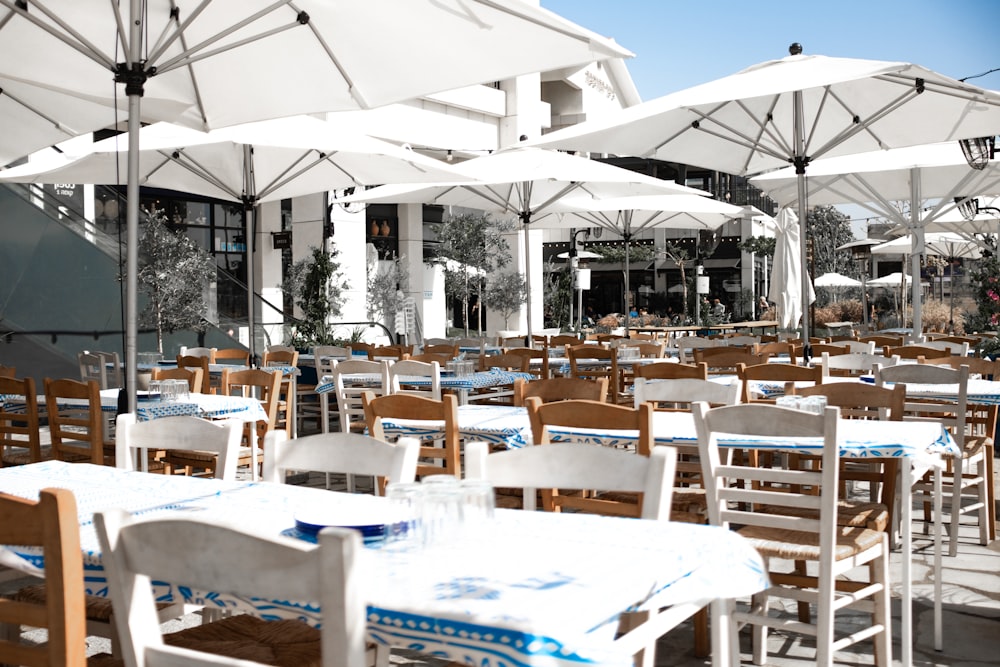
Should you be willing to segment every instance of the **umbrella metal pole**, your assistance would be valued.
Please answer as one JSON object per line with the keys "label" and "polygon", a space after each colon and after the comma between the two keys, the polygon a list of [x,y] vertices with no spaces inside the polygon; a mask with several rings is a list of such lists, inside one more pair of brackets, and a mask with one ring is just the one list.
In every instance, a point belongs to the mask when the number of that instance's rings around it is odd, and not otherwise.
{"label": "umbrella metal pole", "polygon": [[254,295],[255,291],[254,276],[254,237],[256,222],[256,209],[253,202],[249,196],[249,192],[257,193],[253,182],[252,157],[252,147],[248,144],[243,144],[244,183],[244,219],[245,229],[244,238],[246,258],[246,276],[248,307],[248,345],[250,361],[254,365],[256,353],[254,319],[255,321],[255,302]]}
{"label": "umbrella metal pole", "polygon": [[795,153],[794,163],[796,168],[797,177],[798,209],[800,232],[800,257],[802,313],[802,330],[803,346],[802,355],[804,362],[808,362],[811,356],[809,306],[808,299],[810,285],[807,260],[807,196],[806,177],[805,173],[807,161],[803,128],[804,121],[802,97],[801,91],[794,91],[793,96],[793,138]]}
{"label": "umbrella metal pole", "polygon": [[128,99],[128,114],[127,127],[129,136],[127,163],[126,261],[126,332],[125,351],[127,403],[129,412],[135,413],[137,408],[137,394],[138,270],[139,156],[141,101],[146,74],[141,71],[141,54],[145,17],[139,0],[130,0],[130,16],[128,61],[125,65],[128,69],[125,80]]}
{"label": "umbrella metal pole", "polygon": [[524,246],[525,270],[525,282],[527,294],[527,300],[526,323],[527,329],[526,342],[530,345],[533,331],[532,328],[532,296],[531,273],[529,228],[530,222],[530,211],[524,211],[519,214],[522,224],[522,234]]}
{"label": "umbrella metal pole", "polygon": [[922,331],[922,301],[920,271],[920,257],[924,250],[924,228],[920,219],[920,169],[915,167],[910,169],[911,197],[910,214],[913,233],[911,258],[912,292],[911,297],[913,313],[913,334],[915,342],[919,342]]}
{"label": "umbrella metal pole", "polygon": [[630,301],[630,278],[629,274],[630,270],[630,242],[632,235],[629,231],[622,234],[625,241],[625,260],[624,283],[625,313],[625,325],[624,334],[627,339],[629,336],[629,324],[631,308]]}

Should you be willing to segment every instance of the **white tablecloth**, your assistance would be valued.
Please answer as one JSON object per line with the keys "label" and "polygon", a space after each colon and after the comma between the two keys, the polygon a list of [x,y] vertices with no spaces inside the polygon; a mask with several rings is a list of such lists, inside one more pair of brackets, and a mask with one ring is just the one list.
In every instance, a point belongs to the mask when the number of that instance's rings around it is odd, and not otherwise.
{"label": "white tablecloth", "polygon": [[[375,547],[364,549],[360,561],[369,600],[368,631],[370,640],[432,653],[447,659],[488,666],[523,665],[631,664],[612,644],[619,614],[623,612],[754,593],[767,585],[760,557],[744,539],[730,531],[692,524],[502,510],[487,531],[437,552]],[[334,506],[360,509],[384,505],[385,499],[287,485],[222,481],[129,472],[100,466],[49,462],[0,469],[0,489],[33,500],[41,488],[55,486],[72,489],[77,496],[88,593],[107,596],[101,555],[91,519],[93,512],[116,506],[148,516],[177,514],[233,524],[269,534],[294,533],[296,511],[301,507]],[[318,620],[320,609],[287,601],[257,602],[267,616],[292,616]],[[43,563],[38,549],[0,546],[2,561],[28,572]],[[222,596],[193,596],[190,601],[224,609],[249,603]],[[166,601],[185,594],[185,589],[158,582],[158,595]]]}

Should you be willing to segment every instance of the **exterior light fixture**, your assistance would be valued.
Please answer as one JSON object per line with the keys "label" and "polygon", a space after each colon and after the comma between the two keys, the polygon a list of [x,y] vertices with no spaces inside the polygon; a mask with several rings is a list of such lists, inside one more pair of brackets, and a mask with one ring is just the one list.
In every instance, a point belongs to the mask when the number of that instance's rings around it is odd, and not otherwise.
{"label": "exterior light fixture", "polygon": [[975,219],[979,211],[978,199],[975,197],[955,197],[954,201],[956,206],[965,221],[971,221]]}
{"label": "exterior light fixture", "polygon": [[995,136],[990,136],[959,140],[964,156],[971,168],[978,170],[983,170],[994,157],[995,149]]}

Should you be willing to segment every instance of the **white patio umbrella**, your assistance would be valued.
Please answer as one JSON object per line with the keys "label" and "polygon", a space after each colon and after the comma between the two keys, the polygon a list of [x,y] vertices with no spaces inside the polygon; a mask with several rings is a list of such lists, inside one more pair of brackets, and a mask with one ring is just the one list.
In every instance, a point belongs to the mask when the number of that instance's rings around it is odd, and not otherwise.
{"label": "white patio umbrella", "polygon": [[[0,0],[0,76],[19,78],[113,105],[124,85],[129,136],[137,137],[141,119],[166,120],[206,130],[246,122],[306,113],[364,109],[470,85],[632,54],[617,45],[544,9],[513,0],[501,4],[487,0],[293,0],[131,0],[127,3],[80,0],[74,2]],[[135,411],[137,315],[138,141],[134,139],[128,164],[125,344],[129,411]],[[82,132],[118,124],[119,114],[113,108],[104,124],[78,127]],[[427,39],[428,31],[446,38]]]}
{"label": "white patio umbrella", "polygon": [[[338,129],[337,124],[304,115],[232,126],[206,133],[167,123],[156,123],[140,130],[141,160],[137,181],[139,185],[188,192],[241,203],[245,212],[248,252],[252,253],[256,245],[256,211],[258,204],[326,190],[387,182],[430,182],[444,179],[470,180],[447,164],[384,141]],[[127,167],[129,137],[116,136],[92,144],[88,151],[55,155],[16,168],[0,171],[0,182],[115,184]],[[251,357],[254,353],[254,289],[252,269],[247,272]]]}
{"label": "white patio umbrella", "polygon": [[[911,255],[912,273],[918,275],[925,231],[937,221],[956,217],[954,200],[982,194],[1000,194],[1000,160],[992,160],[981,170],[970,168],[957,141],[952,141],[828,158],[811,163],[809,167],[809,202],[813,205],[858,204],[877,216],[887,218],[911,233],[912,246],[906,254]],[[751,182],[781,204],[795,203],[798,196],[798,179],[794,168],[787,168],[753,177]],[[914,329],[919,329],[922,321],[922,296],[919,284],[914,282],[911,299],[913,305]],[[893,203],[905,200],[909,204],[905,213]]]}
{"label": "white patio umbrella", "polygon": [[441,183],[428,186],[398,185],[385,185],[341,199],[346,202],[420,203],[459,206],[514,215],[519,219],[524,237],[525,273],[528,296],[527,311],[527,334],[532,335],[530,249],[528,230],[540,217],[559,210],[566,211],[568,204],[559,204],[566,196],[595,199],[639,195],[708,194],[703,191],[648,176],[612,165],[565,153],[530,147],[513,147],[461,163],[458,168],[476,181],[471,183]]}
{"label": "white patio umbrella", "polygon": [[[774,219],[776,231],[776,240],[768,300],[776,304],[780,325],[786,329],[795,327],[800,319],[804,317],[808,309],[803,306],[814,301],[815,296],[799,252],[801,227],[795,213],[791,208],[783,207],[778,212]],[[804,342],[808,340],[808,332],[803,338]]]}
{"label": "white patio umbrella", "polygon": [[[1000,124],[1000,94],[961,82],[914,64],[804,55],[800,44],[792,44],[789,57],[758,64],[732,75],[628,108],[608,118],[554,132],[532,144],[548,147],[625,155],[648,156],[747,176],[791,164],[797,170],[798,216],[804,225],[808,208],[805,177],[811,161],[825,157],[957,139],[995,135]],[[804,338],[808,340],[808,312],[803,317]],[[904,647],[904,661],[909,661],[911,647]],[[803,292],[808,273],[802,272]],[[799,249],[804,261],[805,244]]]}
{"label": "white patio umbrella", "polygon": [[814,279],[813,283],[815,287],[860,287],[862,282],[836,272],[828,272]]}
{"label": "white patio umbrella", "polygon": [[878,278],[866,281],[869,286],[884,287],[898,287],[904,284],[909,286],[912,282],[912,276],[898,272],[894,272]]}
{"label": "white patio umbrella", "polygon": [[[743,213],[743,209],[705,196],[689,195],[649,195],[598,199],[582,197],[567,197],[553,205],[551,214],[540,216],[535,222],[536,226],[544,228],[564,228],[597,227],[620,235],[625,242],[624,303],[627,314],[630,289],[630,244],[635,235],[645,230],[654,228],[715,230]],[[629,331],[629,318],[625,317],[625,336]]]}

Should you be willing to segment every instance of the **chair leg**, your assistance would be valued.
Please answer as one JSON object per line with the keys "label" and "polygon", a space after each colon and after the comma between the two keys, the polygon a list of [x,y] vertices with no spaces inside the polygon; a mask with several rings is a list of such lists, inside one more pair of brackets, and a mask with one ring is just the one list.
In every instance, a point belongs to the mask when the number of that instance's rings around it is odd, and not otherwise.
{"label": "chair leg", "polygon": [[882,590],[876,594],[873,600],[874,606],[873,623],[881,625],[884,629],[874,637],[875,663],[877,667],[890,667],[892,663],[891,620],[891,601],[889,571],[889,550],[888,537],[883,535],[883,553],[882,557],[873,562],[870,569],[872,581],[881,585]]}
{"label": "chair leg", "polygon": [[709,627],[709,615],[707,607],[696,612],[692,618],[693,622],[694,638],[694,656],[698,658],[708,658],[711,654],[711,645]]}

